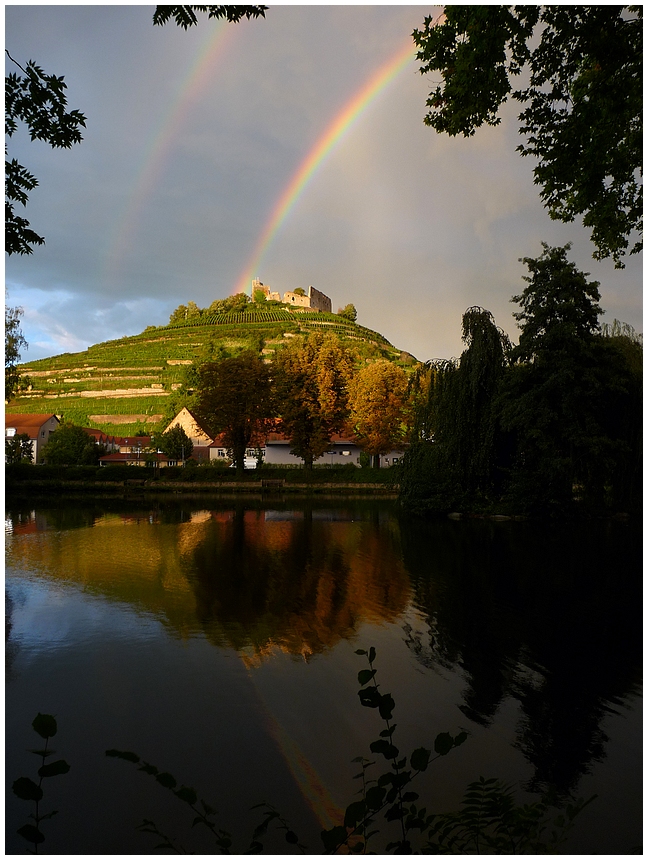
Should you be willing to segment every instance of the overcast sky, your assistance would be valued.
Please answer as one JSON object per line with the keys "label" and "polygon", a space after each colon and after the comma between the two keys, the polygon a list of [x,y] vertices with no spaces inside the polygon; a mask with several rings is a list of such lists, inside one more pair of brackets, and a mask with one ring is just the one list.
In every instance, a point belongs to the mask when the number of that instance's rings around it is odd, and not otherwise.
{"label": "overcast sky", "polygon": [[[90,344],[142,331],[148,325],[164,325],[177,305],[193,299],[201,308],[232,293],[289,181],[344,107],[385,63],[402,51],[413,29],[439,10],[432,6],[284,6],[270,7],[264,19],[225,25],[203,19],[188,33],[173,25],[152,26],[153,6],[6,6],[6,47],[17,61],[36,60],[46,72],[65,76],[70,105],[88,116],[83,142],[69,150],[54,150],[19,131],[9,142],[9,157],[15,157],[39,178],[25,215],[47,242],[30,256],[7,258],[7,303],[24,307],[25,360],[84,349]],[[420,75],[414,58],[365,108],[314,174],[260,262],[258,277],[280,292],[311,284],[330,296],[334,309],[354,302],[359,322],[382,333],[395,345],[423,360],[461,354],[461,314],[471,304],[489,308],[499,325],[517,340],[511,296],[521,291],[526,270],[517,258],[540,255],[542,240],[554,246],[573,242],[570,258],[600,283],[605,322],[618,318],[641,330],[641,257],[628,257],[625,271],[592,259],[593,247],[582,225],[552,222],[541,205],[532,178],[533,160],[519,157],[515,103],[506,107],[500,127],[483,129],[467,140],[438,135],[424,124],[425,101],[433,82]]]}

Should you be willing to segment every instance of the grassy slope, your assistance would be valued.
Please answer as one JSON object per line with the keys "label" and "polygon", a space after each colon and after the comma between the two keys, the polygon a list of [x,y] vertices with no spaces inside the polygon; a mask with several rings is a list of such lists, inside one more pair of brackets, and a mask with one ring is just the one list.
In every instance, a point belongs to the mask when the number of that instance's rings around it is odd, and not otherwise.
{"label": "grassy slope", "polygon": [[[201,318],[194,323],[148,328],[141,334],[94,345],[79,353],[68,353],[23,364],[20,370],[31,379],[32,389],[12,401],[6,411],[22,413],[55,413],[84,426],[92,426],[117,435],[132,435],[138,427],[155,428],[161,414],[167,421],[182,404],[182,383],[187,367],[208,360],[220,346],[232,353],[252,345],[256,348],[262,337],[265,357],[271,360],[275,351],[282,348],[289,338],[315,330],[334,333],[347,345],[356,348],[360,360],[386,358],[404,366],[412,366],[416,360],[395,348],[381,335],[333,314],[319,313],[295,313],[277,309]],[[143,419],[117,424],[90,417],[90,416],[143,416]]]}

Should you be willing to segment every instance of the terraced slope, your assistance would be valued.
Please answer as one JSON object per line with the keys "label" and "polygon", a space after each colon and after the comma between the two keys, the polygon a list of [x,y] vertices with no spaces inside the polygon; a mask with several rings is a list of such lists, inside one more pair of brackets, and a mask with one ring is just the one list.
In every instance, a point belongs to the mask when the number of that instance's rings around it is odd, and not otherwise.
{"label": "terraced slope", "polygon": [[84,426],[92,426],[117,435],[131,435],[144,427],[149,431],[157,424],[171,417],[181,403],[187,371],[216,355],[224,348],[231,354],[247,347],[262,348],[267,362],[290,338],[316,330],[333,333],[347,345],[356,349],[359,361],[386,358],[407,367],[416,363],[413,357],[395,348],[380,334],[334,314],[303,312],[274,309],[200,318],[162,327],[150,327],[140,334],[94,345],[79,353],[66,353],[53,357],[23,364],[20,371],[31,379],[31,388],[12,401],[7,410],[20,413],[55,413]]}

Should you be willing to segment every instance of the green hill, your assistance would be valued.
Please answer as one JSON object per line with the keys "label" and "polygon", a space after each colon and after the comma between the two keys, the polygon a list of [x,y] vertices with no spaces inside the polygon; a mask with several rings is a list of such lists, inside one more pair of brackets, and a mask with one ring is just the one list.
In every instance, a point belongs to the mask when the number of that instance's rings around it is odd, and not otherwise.
{"label": "green hill", "polygon": [[31,387],[17,396],[6,409],[12,413],[54,413],[83,426],[91,426],[116,435],[132,435],[138,430],[152,431],[160,423],[170,419],[183,404],[183,390],[192,368],[220,355],[235,354],[244,348],[261,348],[267,361],[291,338],[317,331],[334,333],[345,345],[356,348],[359,361],[385,358],[405,367],[411,367],[417,362],[412,356],[395,348],[380,334],[333,313],[297,312],[281,308],[257,309],[251,307],[243,313],[214,314],[159,327],[149,327],[140,334],[94,345],[82,352],[64,354],[23,364],[19,370],[31,380]]}

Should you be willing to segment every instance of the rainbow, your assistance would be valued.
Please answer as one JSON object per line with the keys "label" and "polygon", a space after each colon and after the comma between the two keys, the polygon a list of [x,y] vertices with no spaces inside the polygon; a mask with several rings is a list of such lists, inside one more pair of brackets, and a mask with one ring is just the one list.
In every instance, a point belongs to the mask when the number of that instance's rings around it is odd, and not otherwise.
{"label": "rainbow", "polygon": [[223,22],[218,22],[202,41],[195,58],[184,77],[180,82],[168,109],[162,117],[141,157],[136,180],[121,215],[117,220],[117,226],[106,247],[103,269],[106,275],[114,275],[133,240],[141,210],[153,189],[170,151],[173,141],[185,123],[186,116],[192,105],[200,96],[210,81],[212,73],[222,58],[236,28]]}
{"label": "rainbow", "polygon": [[251,291],[251,279],[256,276],[261,261],[279,230],[294,208],[309,182],[336,145],[353,124],[374,100],[415,56],[411,40],[409,40],[406,47],[401,48],[394,56],[382,65],[340,111],[303,161],[278,200],[259,238],[248,262],[233,291],[235,293]]}

